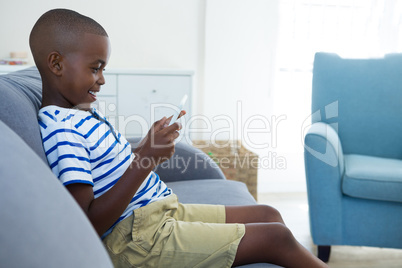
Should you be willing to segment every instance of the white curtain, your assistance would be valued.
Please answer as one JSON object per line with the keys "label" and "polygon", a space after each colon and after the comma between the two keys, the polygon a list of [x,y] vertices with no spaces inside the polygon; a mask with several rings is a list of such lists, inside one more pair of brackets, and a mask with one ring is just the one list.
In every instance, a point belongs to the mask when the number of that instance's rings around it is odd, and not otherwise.
{"label": "white curtain", "polygon": [[278,155],[283,156],[287,162],[287,168],[283,170],[269,170],[269,177],[273,178],[270,182],[270,190],[275,191],[287,191],[289,184],[294,191],[302,190],[304,186],[303,131],[307,119],[311,113],[311,93],[312,67],[315,53],[320,51],[337,53],[342,57],[353,58],[382,57],[386,53],[402,52],[401,0],[279,0],[279,17],[278,40],[276,55],[275,82],[272,96],[273,114],[277,116],[287,116],[278,128],[277,139],[277,147],[272,149]]}

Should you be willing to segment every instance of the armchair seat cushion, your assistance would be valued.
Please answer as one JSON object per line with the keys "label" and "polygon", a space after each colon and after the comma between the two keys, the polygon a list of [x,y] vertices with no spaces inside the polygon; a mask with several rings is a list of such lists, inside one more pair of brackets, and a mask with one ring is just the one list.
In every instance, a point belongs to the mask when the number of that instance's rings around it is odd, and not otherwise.
{"label": "armchair seat cushion", "polygon": [[345,195],[359,198],[386,201],[402,202],[402,160],[376,157],[363,155],[354,155],[345,155],[345,175],[342,182],[342,190]]}

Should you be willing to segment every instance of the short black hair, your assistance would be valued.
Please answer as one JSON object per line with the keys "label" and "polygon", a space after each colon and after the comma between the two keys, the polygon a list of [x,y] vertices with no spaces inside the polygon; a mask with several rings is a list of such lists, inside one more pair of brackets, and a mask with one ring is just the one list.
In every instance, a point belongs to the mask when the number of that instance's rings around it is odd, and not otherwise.
{"label": "short black hair", "polygon": [[107,33],[103,27],[96,21],[75,11],[67,9],[53,9],[43,14],[35,24],[30,34],[29,41],[30,46],[36,65],[40,68],[42,57],[46,56],[50,51],[48,50],[57,51],[63,54],[63,49],[67,49],[69,45],[73,45],[77,41],[79,34],[87,33],[99,35],[108,37]]}
{"label": "short black hair", "polygon": [[45,25],[51,25],[61,31],[66,32],[70,31],[84,33],[90,33],[99,35],[108,36],[104,28],[97,22],[91,18],[83,15],[75,11],[66,9],[53,9],[43,14],[38,20],[34,26],[31,33],[31,37],[38,30]]}

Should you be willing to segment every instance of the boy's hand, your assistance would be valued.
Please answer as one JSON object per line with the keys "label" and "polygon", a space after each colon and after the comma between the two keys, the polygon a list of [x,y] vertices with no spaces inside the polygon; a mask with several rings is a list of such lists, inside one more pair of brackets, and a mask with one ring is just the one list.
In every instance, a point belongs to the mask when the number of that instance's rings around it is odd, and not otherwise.
{"label": "boy's hand", "polygon": [[160,120],[155,122],[143,140],[141,141],[140,146],[134,152],[141,162],[144,161],[143,164],[156,166],[161,163],[171,158],[174,153],[175,149],[175,145],[174,141],[179,137],[179,132],[177,131],[181,129],[181,124],[177,122],[169,126],[168,127],[169,120],[165,117]]}
{"label": "boy's hand", "polygon": [[[140,152],[147,139],[147,136],[150,134],[148,133],[146,137],[142,140],[139,143],[135,149],[133,149],[133,152],[136,156]],[[171,119],[172,119],[173,115],[168,118],[167,119],[165,125],[164,123],[164,127],[168,127]],[[187,111],[183,110],[179,113],[178,119],[185,115]],[[181,130],[181,127],[180,128]]]}
{"label": "boy's hand", "polygon": [[[177,119],[178,120],[179,119],[186,114],[186,111],[184,110],[182,110],[179,115]],[[166,126],[168,126],[170,123],[171,120],[173,116],[174,115],[170,116],[167,120]]]}

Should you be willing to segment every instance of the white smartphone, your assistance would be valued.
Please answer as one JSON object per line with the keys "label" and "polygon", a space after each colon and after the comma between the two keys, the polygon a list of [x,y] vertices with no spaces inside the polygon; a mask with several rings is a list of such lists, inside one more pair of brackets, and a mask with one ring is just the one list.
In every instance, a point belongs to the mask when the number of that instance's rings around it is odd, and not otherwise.
{"label": "white smartphone", "polygon": [[169,126],[173,124],[177,120],[179,115],[183,108],[186,102],[188,97],[187,94],[185,94],[182,99],[178,107],[178,110],[176,110],[169,124]]}

